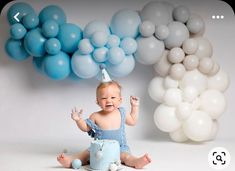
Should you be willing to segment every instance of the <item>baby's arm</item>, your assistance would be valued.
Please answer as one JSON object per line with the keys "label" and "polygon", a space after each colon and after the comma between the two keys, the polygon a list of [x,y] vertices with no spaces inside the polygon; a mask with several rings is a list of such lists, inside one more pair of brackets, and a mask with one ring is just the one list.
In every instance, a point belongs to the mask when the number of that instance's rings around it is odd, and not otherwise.
{"label": "baby's arm", "polygon": [[139,101],[138,97],[131,96],[130,99],[131,106],[131,110],[130,114],[127,114],[126,117],[126,124],[132,126],[133,126],[137,123],[139,112]]}
{"label": "baby's arm", "polygon": [[72,109],[71,117],[76,123],[79,129],[85,132],[91,131],[89,130],[92,129],[88,126],[84,119],[83,120],[81,116],[83,111],[82,109],[78,112],[75,106],[74,110]]}

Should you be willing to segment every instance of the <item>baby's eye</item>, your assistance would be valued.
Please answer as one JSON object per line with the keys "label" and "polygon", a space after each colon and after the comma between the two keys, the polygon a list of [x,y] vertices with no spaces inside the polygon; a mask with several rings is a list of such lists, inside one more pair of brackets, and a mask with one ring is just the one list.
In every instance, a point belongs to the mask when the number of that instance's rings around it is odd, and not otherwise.
{"label": "baby's eye", "polygon": [[115,99],[117,97],[112,97],[110,98]]}
{"label": "baby's eye", "polygon": [[102,98],[100,99],[108,99],[104,97]]}

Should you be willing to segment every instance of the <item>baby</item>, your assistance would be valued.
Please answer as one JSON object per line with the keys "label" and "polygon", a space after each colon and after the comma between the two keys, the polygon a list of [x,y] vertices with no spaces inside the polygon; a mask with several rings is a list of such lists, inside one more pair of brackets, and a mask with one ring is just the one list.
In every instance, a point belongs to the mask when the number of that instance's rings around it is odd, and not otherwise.
{"label": "baby", "polygon": [[[140,157],[136,157],[132,155],[126,141],[125,132],[125,124],[133,126],[137,123],[139,107],[139,98],[131,96],[130,99],[131,109],[131,113],[125,113],[124,108],[120,107],[122,101],[121,92],[121,87],[118,83],[114,81],[109,81],[111,82],[100,83],[96,90],[97,104],[100,106],[101,110],[93,113],[90,115],[89,119],[84,120],[81,116],[82,114],[82,109],[78,112],[76,108],[72,110],[71,117],[75,121],[77,125],[82,131],[87,132],[92,136],[99,139],[113,139],[117,140],[120,144],[120,158],[122,163],[128,166],[140,169],[152,161],[151,160],[147,153]],[[73,160],[77,158],[81,160],[83,165],[87,165],[89,158],[89,151],[88,149],[74,156],[67,156],[63,153],[58,156],[57,159],[63,167],[70,168]]]}

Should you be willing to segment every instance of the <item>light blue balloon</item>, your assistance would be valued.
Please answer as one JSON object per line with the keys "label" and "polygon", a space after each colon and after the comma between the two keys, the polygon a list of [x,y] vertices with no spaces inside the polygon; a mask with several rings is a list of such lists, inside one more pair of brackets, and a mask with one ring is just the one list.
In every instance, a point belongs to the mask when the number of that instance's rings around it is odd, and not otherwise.
{"label": "light blue balloon", "polygon": [[46,40],[44,36],[42,34],[41,29],[37,28],[35,29],[33,29],[29,31],[26,35],[24,39],[24,46],[27,52],[31,55],[36,57],[40,57],[45,55],[45,51],[44,44]]}
{"label": "light blue balloon", "polygon": [[10,57],[15,60],[20,61],[27,59],[30,55],[28,54],[23,45],[23,41],[21,40],[15,40],[11,38],[9,39],[8,39],[5,45],[5,49],[7,53],[9,56]]}
{"label": "light blue balloon", "polygon": [[135,60],[133,56],[131,55],[127,56],[126,56],[123,61],[119,64],[118,65],[114,65],[108,62],[109,63],[106,63],[108,73],[115,77],[122,77],[126,76],[132,72],[135,66]]}
{"label": "light blue balloon", "polygon": [[54,38],[52,38],[48,39],[45,43],[45,49],[47,53],[51,55],[55,55],[59,53],[61,49],[61,45],[58,39]]}
{"label": "light blue balloon", "polygon": [[32,29],[38,26],[39,22],[39,20],[38,16],[34,13],[30,13],[28,14],[22,18],[22,22],[25,27],[25,28],[30,29]]}
{"label": "light blue balloon", "polygon": [[33,65],[36,70],[41,73],[43,73],[43,63],[44,57],[39,57],[41,58],[35,57],[33,57],[32,60]]}
{"label": "light blue balloon", "polygon": [[118,65],[119,64],[123,61],[125,57],[125,53],[124,53],[123,49],[122,49],[119,47],[114,47],[110,49],[109,49],[107,53],[107,57],[109,62],[114,65]]}
{"label": "light blue balloon", "polygon": [[71,70],[70,65],[70,57],[65,53],[61,51],[56,55],[46,55],[43,61],[43,68],[46,75],[50,78],[54,80],[60,80],[64,79],[68,76],[69,76]]}
{"label": "light blue balloon", "polygon": [[79,42],[78,49],[80,52],[81,53],[85,55],[92,53],[92,52],[94,49],[94,48],[91,43],[89,39],[83,39]]}
{"label": "light blue balloon", "polygon": [[105,62],[107,60],[107,56],[108,48],[104,47],[100,47],[102,48],[96,48],[93,53],[93,57],[96,62]]}
{"label": "light blue balloon", "polygon": [[107,42],[108,41],[108,37],[107,34],[101,31],[98,31],[94,33],[91,37],[91,43],[96,47],[100,47],[104,46]]}
{"label": "light blue balloon", "polygon": [[79,169],[80,168],[82,164],[81,160],[77,159],[74,159],[72,162],[72,168],[75,169]]}
{"label": "light blue balloon", "polygon": [[73,72],[79,77],[85,79],[91,78],[97,75],[99,71],[99,67],[97,63],[93,61],[93,60],[90,54],[86,55],[83,55],[78,52],[80,51],[78,51],[74,53],[71,60],[71,64]]}
{"label": "light blue balloon", "polygon": [[85,26],[83,34],[84,36],[84,38],[89,38],[93,35],[92,34],[98,31],[104,32],[107,36],[110,35],[110,31],[109,28],[106,23],[102,22],[103,21],[94,20],[90,22]]}
{"label": "light blue balloon", "polygon": [[110,48],[114,47],[118,47],[120,43],[120,38],[117,36],[113,34],[109,36],[108,39],[106,46],[106,47]]}
{"label": "light blue balloon", "polygon": [[135,11],[130,10],[126,9],[121,9],[123,10],[120,10],[114,14],[111,20],[110,29],[111,27],[111,32],[115,34],[121,38],[127,37],[131,37],[134,38],[138,35],[139,31],[139,25],[141,24],[141,20],[139,14]]}
{"label": "light blue balloon", "polygon": [[45,37],[50,37],[48,38],[56,37],[59,32],[59,27],[57,23],[58,22],[56,22],[53,20],[47,20],[47,22],[46,20],[42,26],[42,32]]}
{"label": "light blue balloon", "polygon": [[18,39],[16,40],[21,39],[26,35],[26,33],[27,31],[23,25],[19,23],[17,23],[12,25],[11,24],[10,33],[10,34],[13,39]]}
{"label": "light blue balloon", "polygon": [[79,26],[78,26],[74,24],[69,23],[65,23],[65,24],[60,25],[59,32],[57,36],[57,37],[61,44],[61,49],[65,52],[70,53],[74,53],[77,49],[77,47],[79,42],[82,38],[82,31]]}
{"label": "light blue balloon", "polygon": [[8,9],[7,14],[8,21],[10,25],[14,24],[18,22],[14,17],[19,11],[19,15],[17,17],[21,22],[22,17],[28,15],[26,14],[34,13],[35,15],[35,12],[33,8],[28,4],[23,2],[19,2],[14,4]]}
{"label": "light blue balloon", "polygon": [[137,49],[137,43],[135,39],[128,37],[126,38],[125,38],[121,41],[120,46],[122,48],[126,55],[130,55],[136,51]]}
{"label": "light blue balloon", "polygon": [[83,80],[83,79],[79,77],[71,70],[70,75],[68,77],[69,79],[75,81],[79,81]]}
{"label": "light blue balloon", "polygon": [[63,10],[63,9],[58,6],[54,5],[50,5],[42,9],[40,13],[39,14],[39,19],[41,24],[42,24],[46,21],[48,20],[52,20],[56,21],[59,25],[66,23],[66,16]]}

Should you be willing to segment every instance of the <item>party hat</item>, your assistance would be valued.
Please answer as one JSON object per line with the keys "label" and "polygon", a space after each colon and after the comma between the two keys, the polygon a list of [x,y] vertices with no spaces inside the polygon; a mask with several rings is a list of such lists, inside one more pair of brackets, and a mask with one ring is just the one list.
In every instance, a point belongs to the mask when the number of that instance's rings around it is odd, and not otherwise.
{"label": "party hat", "polygon": [[100,65],[101,73],[101,82],[105,83],[106,82],[111,82],[112,81],[104,66]]}

